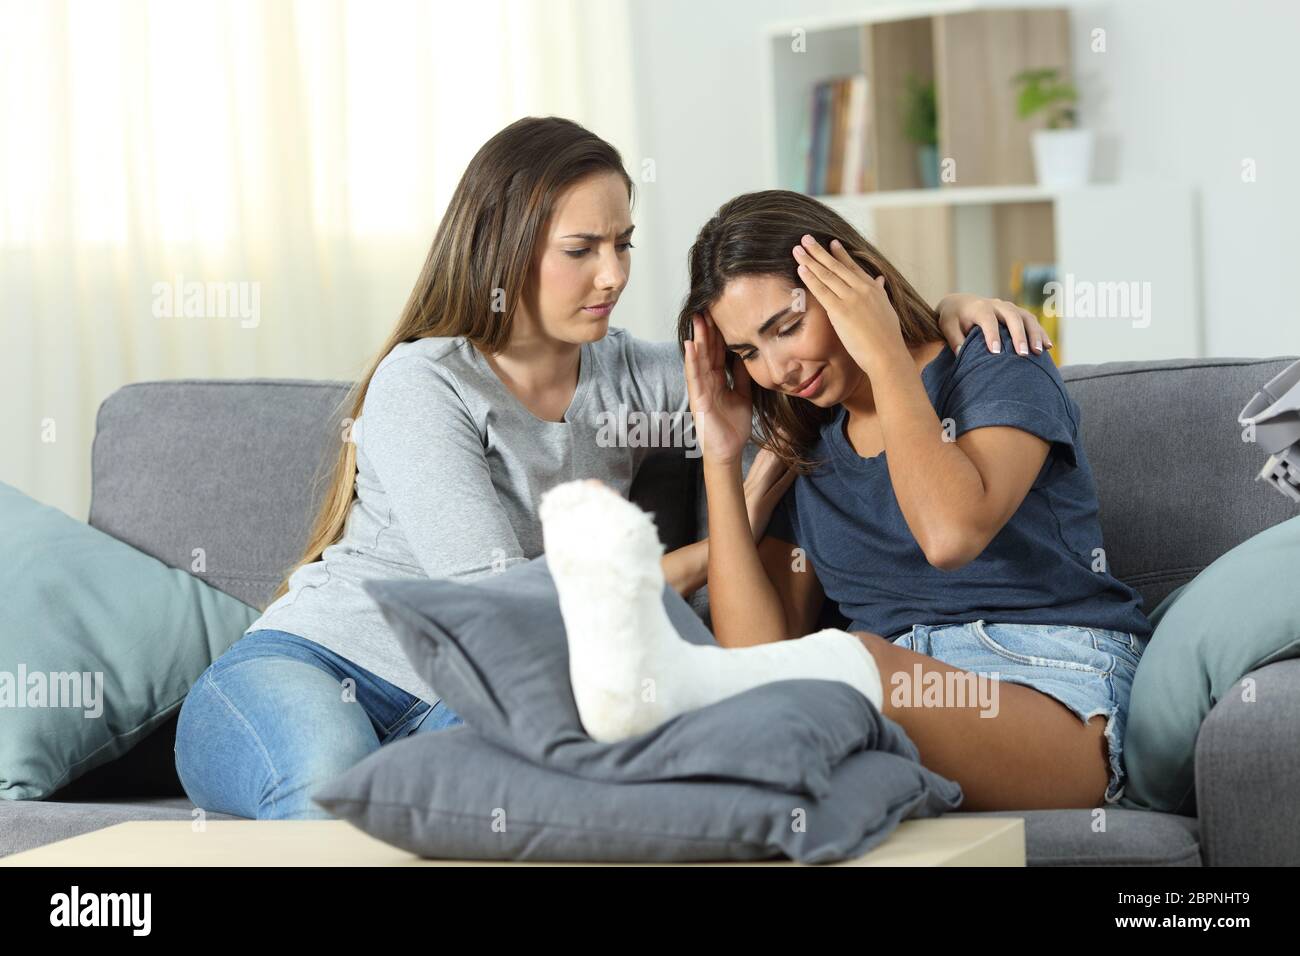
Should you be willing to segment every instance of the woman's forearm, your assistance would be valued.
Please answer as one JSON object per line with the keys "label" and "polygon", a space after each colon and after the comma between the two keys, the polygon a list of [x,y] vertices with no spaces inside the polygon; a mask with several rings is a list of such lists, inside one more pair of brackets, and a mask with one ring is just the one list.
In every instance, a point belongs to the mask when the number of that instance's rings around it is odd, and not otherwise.
{"label": "woman's forearm", "polygon": [[915,539],[929,557],[951,552],[953,537],[962,535],[971,515],[977,514],[985,491],[979,470],[954,441],[948,439],[908,353],[904,350],[898,356],[881,356],[868,371],[884,441],[887,466],[899,507]]}
{"label": "woman's forearm", "polygon": [[785,615],[778,593],[768,578],[759,556],[747,510],[739,460],[731,462],[711,462],[706,456],[704,464],[710,534],[707,561],[710,611],[715,638],[722,647],[736,647],[780,641],[787,637]]}
{"label": "woman's forearm", "polygon": [[664,555],[661,560],[661,566],[665,580],[682,598],[687,598],[706,583],[707,579],[709,546],[707,538],[703,540],[677,549]]}

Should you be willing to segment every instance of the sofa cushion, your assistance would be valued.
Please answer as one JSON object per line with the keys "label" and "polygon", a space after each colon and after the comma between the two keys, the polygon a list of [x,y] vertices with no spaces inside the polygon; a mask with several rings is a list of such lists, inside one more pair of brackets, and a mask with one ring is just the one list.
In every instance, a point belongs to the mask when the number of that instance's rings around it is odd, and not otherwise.
{"label": "sofa cushion", "polygon": [[[372,581],[364,585],[394,628],[415,669],[463,720],[494,744],[531,761],[592,779],[627,782],[712,776],[763,784],[818,796],[828,793],[831,770],[852,751],[879,743],[863,736],[874,708],[858,690],[841,681],[789,680],[762,685],[709,706],[710,720],[685,720],[683,714],[641,735],[608,746],[592,740],[583,729],[570,684],[567,640],[558,596],[544,556],[502,572],[468,581]],[[666,585],[662,595],[667,614],[683,639],[696,644],[714,644],[713,637],[678,594]],[[899,727],[883,721],[904,752],[916,752]]]}
{"label": "sofa cushion", "polygon": [[180,570],[172,568],[0,482],[0,527],[5,528],[5,547],[0,553],[0,722],[0,797],[11,800],[41,799],[95,767],[119,756],[171,717],[200,673],[241,635],[256,617],[256,611]]}
{"label": "sofa cushion", "polygon": [[[0,801],[0,857],[21,852],[126,822],[168,820],[194,820],[196,808],[187,797],[78,801]],[[212,811],[202,811],[205,820],[242,820],[246,818]]]}
{"label": "sofa cushion", "polygon": [[1256,669],[1279,660],[1300,657],[1300,591],[1296,587],[1296,571],[1300,564],[1300,516],[1260,533],[1217,559],[1190,583],[1172,593],[1152,615],[1156,626],[1135,673],[1123,753],[1130,780],[1121,806],[1188,814],[1195,814],[1194,754],[1198,731],[1212,707],[1227,694],[1240,694],[1248,700],[1254,689],[1242,683],[1242,678]]}
{"label": "sofa cushion", "polygon": [[1027,866],[1149,866],[1176,867],[1204,865],[1198,835],[1199,829],[1197,819],[1177,815],[1112,808],[1004,811],[979,811],[962,814],[973,816],[1018,817],[1024,819],[1026,859]]}

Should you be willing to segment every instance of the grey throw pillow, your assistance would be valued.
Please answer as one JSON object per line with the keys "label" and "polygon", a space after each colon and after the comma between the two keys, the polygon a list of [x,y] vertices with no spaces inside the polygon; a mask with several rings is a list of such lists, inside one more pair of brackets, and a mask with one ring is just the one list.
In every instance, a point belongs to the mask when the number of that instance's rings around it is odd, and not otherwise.
{"label": "grey throw pillow", "polygon": [[[530,761],[590,779],[623,782],[711,777],[754,783],[817,796],[829,794],[831,771],[849,754],[862,749],[887,749],[916,760],[916,749],[899,725],[878,716],[874,707],[858,690],[841,681],[795,679],[767,684],[709,706],[710,720],[687,720],[683,714],[646,733],[609,746],[593,740],[583,730],[570,685],[567,642],[557,594],[544,556],[505,572],[462,583],[445,580],[367,582],[365,589],[375,598],[417,672],[463,720],[487,740]],[[711,633],[676,592],[665,586],[663,598],[669,618],[683,638],[694,643],[714,643]]]}
{"label": "grey throw pillow", "polygon": [[[828,793],[820,798],[732,782],[707,780],[624,783],[584,779],[536,765],[489,742],[468,725],[434,733],[414,735],[377,750],[312,795],[318,804],[377,838],[426,858],[536,861],[647,862],[764,859],[783,855],[803,863],[827,863],[860,856],[884,841],[904,818],[937,816],[957,808],[962,796],[958,785],[922,767],[908,754],[867,750],[851,754],[834,769]],[[735,726],[718,710],[703,708],[683,717],[703,724],[700,735],[714,741],[712,756],[725,749]],[[888,722],[873,710],[868,713],[869,732],[888,737],[875,726]]]}

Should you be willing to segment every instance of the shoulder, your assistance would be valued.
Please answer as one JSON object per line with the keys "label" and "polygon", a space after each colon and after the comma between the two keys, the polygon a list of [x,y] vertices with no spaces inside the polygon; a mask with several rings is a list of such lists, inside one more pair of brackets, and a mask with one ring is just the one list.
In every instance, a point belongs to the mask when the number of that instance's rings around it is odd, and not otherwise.
{"label": "shoulder", "polygon": [[955,429],[955,437],[978,428],[1004,425],[1028,432],[1060,448],[1059,456],[1071,464],[1079,463],[1080,411],[1068,392],[1049,354],[1031,352],[1028,356],[1014,354],[1009,334],[1003,329],[1001,353],[989,353],[981,332],[967,338],[935,405],[941,419],[950,420]]}
{"label": "shoulder", "polygon": [[473,345],[465,337],[427,337],[397,344],[379,362],[371,378],[369,393],[377,389],[423,389],[439,393],[460,392],[462,384],[481,376]]}
{"label": "shoulder", "polygon": [[673,342],[653,342],[636,337],[623,328],[611,327],[602,339],[592,345],[598,353],[631,368],[642,368],[681,364],[677,344]]}
{"label": "shoulder", "polygon": [[466,338],[459,337],[427,337],[397,344],[378,363],[367,387],[364,405],[366,411],[374,412],[384,408],[403,409],[405,414],[427,415],[430,407],[468,409],[470,396],[475,394],[474,384],[480,374],[473,352],[474,346]]}
{"label": "shoulder", "polygon": [[944,387],[945,392],[977,393],[985,400],[1031,400],[1058,402],[1073,413],[1075,406],[1049,352],[1035,353],[1031,350],[1027,355],[1014,355],[1014,344],[1005,326],[999,326],[1002,350],[996,354],[989,351],[982,331],[977,327],[969,333],[945,378]]}
{"label": "shoulder", "polygon": [[372,460],[387,453],[409,458],[415,445],[445,454],[448,440],[461,442],[467,448],[482,442],[485,401],[476,383],[471,343],[462,338],[428,337],[395,345],[376,366],[365,389],[361,413],[353,427],[353,440]]}
{"label": "shoulder", "polygon": [[620,386],[630,383],[649,398],[684,389],[684,368],[678,344],[672,341],[656,342],[641,339],[621,328],[610,328],[605,337],[593,344],[600,372],[617,382]]}
{"label": "shoulder", "polygon": [[443,371],[453,375],[471,367],[470,356],[467,351],[473,349],[472,344],[462,336],[452,337],[426,337],[397,344],[383,357],[376,367],[372,380],[382,374],[386,379],[417,378],[426,377],[429,370]]}

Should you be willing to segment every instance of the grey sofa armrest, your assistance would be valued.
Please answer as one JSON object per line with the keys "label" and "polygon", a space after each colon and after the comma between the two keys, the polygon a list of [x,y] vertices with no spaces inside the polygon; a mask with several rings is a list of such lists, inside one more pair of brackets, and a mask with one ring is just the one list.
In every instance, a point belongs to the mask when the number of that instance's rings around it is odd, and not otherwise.
{"label": "grey sofa armrest", "polygon": [[1254,701],[1243,701],[1240,691],[1223,698],[1214,706],[1199,730],[1195,752],[1195,781],[1201,846],[1206,866],[1300,865],[1300,658],[1270,664],[1247,675],[1256,681]]}

